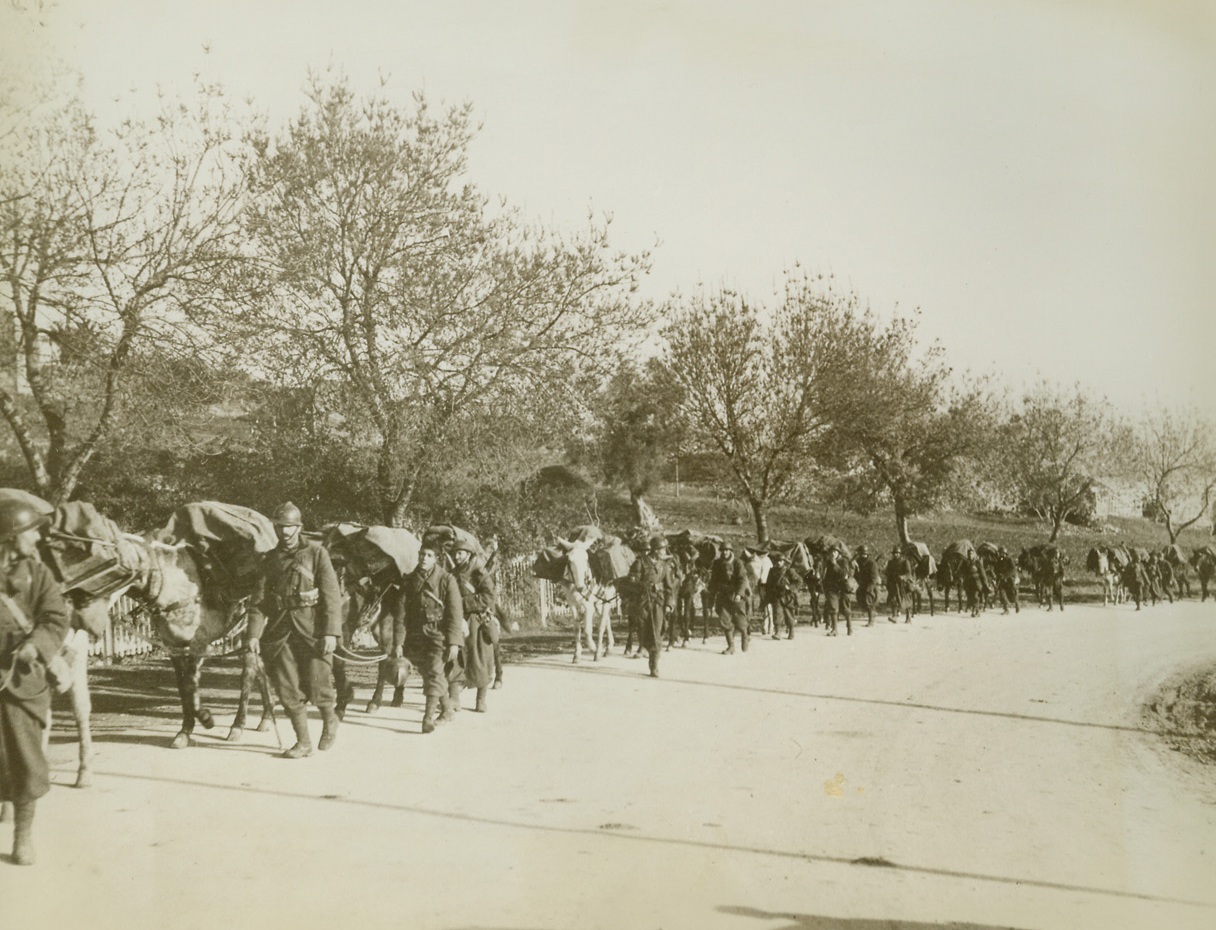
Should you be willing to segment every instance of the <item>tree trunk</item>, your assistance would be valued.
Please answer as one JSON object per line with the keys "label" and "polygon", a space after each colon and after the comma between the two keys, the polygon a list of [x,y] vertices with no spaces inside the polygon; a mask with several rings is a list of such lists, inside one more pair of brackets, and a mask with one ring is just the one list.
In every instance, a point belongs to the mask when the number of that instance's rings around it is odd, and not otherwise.
{"label": "tree trunk", "polygon": [[768,543],[768,531],[767,518],[764,507],[764,502],[755,498],[750,498],[749,503],[752,510],[755,523],[758,545],[763,546]]}
{"label": "tree trunk", "polygon": [[911,541],[908,529],[908,516],[906,503],[900,494],[894,497],[895,519],[898,537],[901,544],[907,543]]}
{"label": "tree trunk", "polygon": [[630,493],[631,503],[635,525],[639,526],[649,532],[659,529],[659,522],[657,516],[644,497],[642,493],[631,489]]}
{"label": "tree trunk", "polygon": [[1054,544],[1056,541],[1065,518],[1062,514],[1052,514],[1052,527],[1048,542],[1050,544]]}

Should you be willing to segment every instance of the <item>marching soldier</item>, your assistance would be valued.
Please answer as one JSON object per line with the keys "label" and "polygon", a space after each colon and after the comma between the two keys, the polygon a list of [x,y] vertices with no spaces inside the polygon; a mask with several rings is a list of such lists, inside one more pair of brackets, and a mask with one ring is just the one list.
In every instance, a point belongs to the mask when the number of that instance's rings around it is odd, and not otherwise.
{"label": "marching soldier", "polygon": [[287,501],[276,509],[272,517],[279,542],[277,547],[266,555],[260,589],[250,623],[248,648],[264,657],[268,674],[291,721],[297,741],[283,756],[294,759],[310,756],[314,752],[308,727],[306,700],[310,700],[321,712],[324,727],[317,748],[323,751],[333,746],[338,728],[332,670],[333,655],[342,632],[341,596],[338,579],[327,551],[317,543],[303,539],[301,513],[295,505]]}
{"label": "marching soldier", "polygon": [[461,664],[461,649],[463,641],[463,604],[458,581],[438,563],[438,552],[432,545],[423,545],[419,552],[417,567],[403,581],[403,607],[404,656],[422,673],[425,704],[422,733],[432,733],[438,723],[451,720],[455,712],[450,696],[449,674],[455,679]]}
{"label": "marching soldier", "polygon": [[459,703],[461,686],[476,688],[475,711],[483,713],[487,711],[486,698],[487,690],[495,679],[497,651],[501,632],[495,609],[497,592],[491,575],[483,566],[475,563],[471,549],[465,543],[457,542],[451,554],[455,565],[453,574],[458,584],[462,598],[463,615],[469,629],[464,648],[464,682],[449,682],[449,700]]}
{"label": "marching soldier", "polygon": [[885,567],[885,581],[887,589],[889,613],[888,621],[895,624],[898,613],[905,614],[905,623],[910,623],[912,615],[912,566],[897,544],[892,549],[891,556]]}
{"label": "marching soldier", "polygon": [[51,571],[38,559],[36,545],[49,519],[18,500],[0,501],[0,802],[14,803],[15,827],[11,862],[20,865],[33,865],[34,855],[31,834],[37,800],[47,794],[50,788],[49,769],[44,750],[45,729],[50,725],[51,689],[47,669],[58,656],[69,630],[68,611]]}
{"label": "marching soldier", "polygon": [[994,571],[998,596],[1005,616],[1009,613],[1009,606],[1012,602],[1016,614],[1020,612],[1020,607],[1018,589],[1018,572],[1016,562],[1005,547],[1000,546],[994,565]]}
{"label": "marching soldier", "polygon": [[785,627],[788,640],[793,638],[796,619],[796,597],[792,582],[792,570],[787,564],[787,557],[780,549],[773,547],[768,551],[772,564],[763,590],[762,601],[765,605],[771,605],[773,616],[773,640],[779,639],[781,628]]}
{"label": "marching soldier", "polygon": [[650,676],[657,678],[659,658],[662,647],[662,635],[667,613],[675,609],[677,586],[669,560],[667,539],[661,535],[651,537],[648,550],[640,555],[631,566],[629,576],[635,599],[639,625],[639,642],[648,654]]}
{"label": "marching soldier", "polygon": [[858,607],[866,612],[868,618],[866,626],[874,626],[875,610],[878,600],[880,577],[877,563],[868,553],[868,548],[864,544],[857,547],[857,563],[854,577],[857,584],[856,598]]}
{"label": "marching soldier", "polygon": [[852,573],[846,565],[843,555],[837,549],[830,549],[827,554],[827,564],[823,581],[825,596],[825,621],[828,628],[827,636],[837,636],[837,616],[842,616],[846,624],[847,634],[852,635],[851,618],[848,602],[851,592]]}
{"label": "marching soldier", "polygon": [[734,636],[736,632],[740,634],[742,651],[747,652],[750,634],[746,605],[748,581],[741,561],[735,558],[732,544],[728,541],[723,543],[720,554],[713,564],[708,590],[713,600],[717,617],[726,635],[727,647],[722,654],[734,654]]}

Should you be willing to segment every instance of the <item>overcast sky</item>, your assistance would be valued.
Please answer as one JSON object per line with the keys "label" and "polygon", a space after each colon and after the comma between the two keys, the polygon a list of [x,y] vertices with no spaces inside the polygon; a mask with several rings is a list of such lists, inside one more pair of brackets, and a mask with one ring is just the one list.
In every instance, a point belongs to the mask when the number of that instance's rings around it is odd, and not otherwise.
{"label": "overcast sky", "polygon": [[471,101],[483,127],[471,150],[471,179],[549,225],[577,229],[590,209],[613,213],[616,244],[635,251],[660,242],[646,293],[652,297],[725,283],[765,297],[794,261],[850,284],[880,313],[921,308],[923,336],[942,341],[954,366],[993,373],[1014,392],[1041,376],[1103,392],[1129,411],[1156,400],[1214,408],[1216,369],[1216,4],[1207,0],[958,0],[841,0],[837,2],[499,2],[63,0],[42,13],[42,29],[6,35],[27,50],[46,45],[84,76],[86,98],[101,110],[131,92],[184,91],[199,70],[281,120],[298,109],[307,68],[336,64],[367,90],[384,74],[403,105],[420,88],[433,100]]}

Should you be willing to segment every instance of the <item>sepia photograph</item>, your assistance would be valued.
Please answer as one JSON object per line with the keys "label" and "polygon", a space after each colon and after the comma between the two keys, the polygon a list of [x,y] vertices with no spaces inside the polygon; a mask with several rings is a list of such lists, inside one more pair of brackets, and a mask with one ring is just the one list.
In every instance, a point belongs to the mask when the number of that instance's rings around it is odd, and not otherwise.
{"label": "sepia photograph", "polygon": [[1216,8],[1210,0],[349,0],[0,0],[0,926],[97,930],[1205,930],[1216,925]]}

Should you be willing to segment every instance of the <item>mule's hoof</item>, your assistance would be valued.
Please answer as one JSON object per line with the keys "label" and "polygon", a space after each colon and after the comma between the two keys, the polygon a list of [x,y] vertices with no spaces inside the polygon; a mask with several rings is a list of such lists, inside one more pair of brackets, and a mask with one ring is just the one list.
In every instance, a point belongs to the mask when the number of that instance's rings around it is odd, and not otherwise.
{"label": "mule's hoof", "polygon": [[192,742],[190,734],[184,731],[180,731],[173,739],[169,746],[174,749],[183,749],[191,746]]}
{"label": "mule's hoof", "polygon": [[201,708],[197,713],[197,720],[202,724],[204,728],[209,729],[213,728],[214,724],[214,719],[212,714],[207,708]]}
{"label": "mule's hoof", "polygon": [[370,714],[378,713],[382,706],[379,702],[372,701],[368,703],[365,713]]}
{"label": "mule's hoof", "polygon": [[494,680],[492,687],[493,690],[498,690],[502,688],[503,682],[501,678]]}
{"label": "mule's hoof", "polygon": [[74,787],[79,788],[85,788],[92,787],[93,781],[91,770],[87,769],[79,769],[76,781]]}
{"label": "mule's hoof", "polygon": [[230,730],[227,736],[227,741],[232,743],[239,742],[243,736],[244,728],[240,726],[233,725]]}
{"label": "mule's hoof", "polygon": [[259,723],[256,728],[256,732],[269,732],[271,728],[271,724],[270,719],[264,718],[259,721]]}

